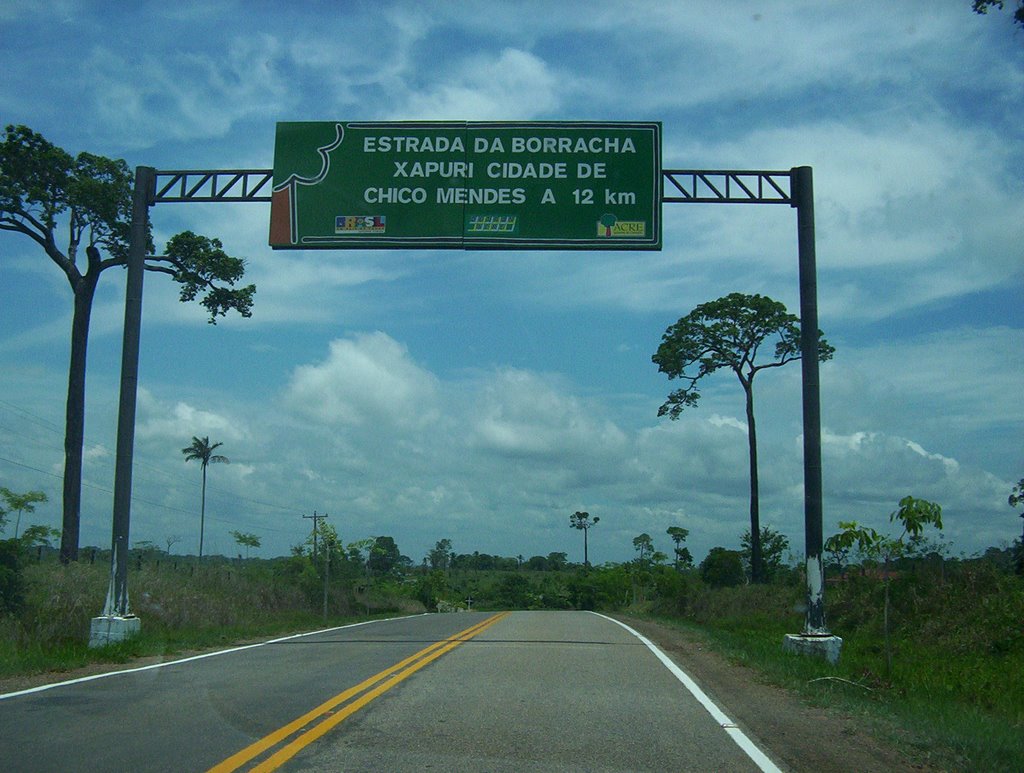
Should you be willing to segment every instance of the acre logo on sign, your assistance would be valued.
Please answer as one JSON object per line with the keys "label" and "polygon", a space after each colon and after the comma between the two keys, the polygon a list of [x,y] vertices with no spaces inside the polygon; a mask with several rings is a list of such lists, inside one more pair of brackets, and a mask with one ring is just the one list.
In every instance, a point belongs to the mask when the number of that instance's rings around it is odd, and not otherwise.
{"label": "acre logo on sign", "polygon": [[606,238],[637,237],[646,237],[646,221],[624,221],[611,214],[604,214],[597,223],[597,236]]}

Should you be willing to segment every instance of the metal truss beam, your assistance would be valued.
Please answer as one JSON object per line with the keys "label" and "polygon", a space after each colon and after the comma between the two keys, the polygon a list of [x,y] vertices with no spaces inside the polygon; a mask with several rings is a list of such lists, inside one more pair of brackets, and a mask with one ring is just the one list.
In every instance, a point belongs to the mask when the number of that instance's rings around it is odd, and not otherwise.
{"label": "metal truss beam", "polygon": [[662,201],[668,203],[722,203],[793,204],[791,171],[684,170],[663,170]]}
{"label": "metal truss beam", "polygon": [[[663,170],[662,201],[666,203],[726,203],[793,204],[790,171],[686,170]],[[268,169],[247,169],[243,170],[181,170],[157,171],[155,193],[152,203],[194,202],[270,202],[273,171]]]}
{"label": "metal truss beam", "polygon": [[184,202],[270,202],[273,170],[259,169],[241,170],[194,170],[156,171],[155,196],[151,203]]}

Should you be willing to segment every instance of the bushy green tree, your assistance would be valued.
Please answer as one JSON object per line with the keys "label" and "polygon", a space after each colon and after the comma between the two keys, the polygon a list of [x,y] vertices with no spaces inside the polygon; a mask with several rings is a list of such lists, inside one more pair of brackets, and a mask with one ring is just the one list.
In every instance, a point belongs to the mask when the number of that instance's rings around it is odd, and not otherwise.
{"label": "bushy green tree", "polygon": [[51,527],[33,524],[26,528],[18,539],[26,548],[37,547],[41,546],[49,548],[53,548],[53,541],[60,538],[60,531]]}
{"label": "bushy green tree", "polygon": [[428,611],[436,610],[438,602],[448,596],[451,592],[445,572],[441,569],[433,569],[419,580],[416,587],[416,597]]}
{"label": "bushy green tree", "polygon": [[384,577],[397,570],[401,555],[395,540],[389,536],[379,536],[374,539],[369,551],[367,562],[367,567],[370,574],[377,577]]}
{"label": "bushy green tree", "polygon": [[714,587],[731,587],[744,584],[745,576],[741,555],[739,551],[729,550],[723,547],[713,547],[701,563],[699,568],[701,577],[705,584]]}
{"label": "bushy green tree", "polygon": [[[9,511],[17,512],[17,518],[15,524],[14,538],[17,539],[20,531],[20,521],[23,513],[35,513],[35,505],[49,500],[44,492],[35,490],[20,494],[16,493],[5,487],[0,487],[0,495]],[[0,518],[5,511],[0,508]],[[0,529],[4,524],[0,519]]]}
{"label": "bushy green tree", "polygon": [[430,568],[434,570],[447,570],[450,566],[453,553],[451,540],[446,538],[438,541],[435,545],[434,548],[430,550],[427,557]]}
{"label": "bushy green tree", "polygon": [[632,593],[632,576],[624,564],[607,564],[596,568],[584,567],[575,573],[569,583],[568,591],[571,602],[577,609],[590,609],[615,610],[628,606]]}
{"label": "bushy green tree", "polygon": [[649,564],[654,552],[653,538],[647,533],[642,533],[633,539],[633,543],[634,549],[637,554],[636,561],[637,563],[645,566]]}
{"label": "bushy green tree", "polygon": [[[765,580],[769,582],[776,578],[785,566],[785,560],[790,547],[788,538],[776,530],[766,526],[761,529],[761,547],[763,567]],[[741,554],[746,568],[750,573],[752,550],[750,531],[746,529],[741,538]]]}
{"label": "bushy green tree", "polygon": [[536,555],[526,560],[524,565],[528,571],[546,571],[548,567],[548,562],[546,556]]}
{"label": "bushy green tree", "polygon": [[531,602],[531,584],[524,574],[511,573],[502,577],[496,589],[496,597],[500,606],[507,609],[524,609],[529,607]]}
{"label": "bushy green tree", "polygon": [[631,563],[630,570],[633,587],[633,603],[640,603],[645,602],[647,598],[647,590],[653,581],[652,569],[656,555],[665,556],[655,552],[652,536],[647,533],[642,533],[634,538],[632,542],[637,555]]}
{"label": "bushy green tree", "polygon": [[566,569],[568,565],[568,555],[564,552],[550,552],[547,557],[547,569],[550,571],[562,571]]}
{"label": "bushy green tree", "polygon": [[240,547],[245,547],[246,553],[246,557],[248,560],[250,549],[259,549],[261,546],[261,539],[256,535],[252,533],[242,532],[238,530],[232,530],[230,533]]}

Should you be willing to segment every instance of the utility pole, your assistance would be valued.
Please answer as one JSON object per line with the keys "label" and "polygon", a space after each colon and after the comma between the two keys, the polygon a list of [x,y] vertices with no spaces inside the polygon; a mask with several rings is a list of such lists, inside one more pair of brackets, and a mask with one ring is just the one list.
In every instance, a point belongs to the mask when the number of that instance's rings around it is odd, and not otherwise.
{"label": "utility pole", "polygon": [[[328,605],[329,573],[332,549],[333,546],[325,536],[324,569],[323,604],[323,617],[326,621],[328,614]],[[314,514],[310,516],[303,515],[302,518],[313,519],[314,561],[317,553],[317,533],[319,529],[319,521],[329,518],[328,514],[318,515],[314,510]]]}
{"label": "utility pole", "polygon": [[313,553],[314,557],[318,554],[317,539],[319,520],[328,518],[327,514],[319,515],[314,511],[313,515],[303,515],[302,518],[307,519],[313,519],[313,528],[312,532],[313,540]]}
{"label": "utility pole", "polygon": [[328,616],[328,601],[329,579],[329,572],[332,552],[328,544],[324,557],[324,578],[323,601],[323,618],[326,623]]}

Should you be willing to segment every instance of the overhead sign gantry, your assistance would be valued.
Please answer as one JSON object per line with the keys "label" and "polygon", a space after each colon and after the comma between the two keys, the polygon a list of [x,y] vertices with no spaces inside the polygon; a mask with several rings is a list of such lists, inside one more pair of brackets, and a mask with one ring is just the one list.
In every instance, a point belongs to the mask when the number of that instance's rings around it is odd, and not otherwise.
{"label": "overhead sign gantry", "polygon": [[103,614],[92,622],[101,642],[137,630],[137,619],[130,615],[127,590],[127,565],[141,305],[149,206],[162,202],[271,202],[270,244],[278,249],[339,248],[598,249],[655,250],[662,248],[661,203],[784,204],[797,212],[803,418],[806,611],[803,635],[786,637],[791,648],[837,658],[841,640],[829,634],[825,621],[822,552],[822,493],[817,294],[812,169],[804,165],[786,171],[661,169],[661,123],[550,122],[546,123],[367,123],[279,123],[274,169],[160,171],[141,166],[136,169],[129,253],[114,494],[111,582]]}

